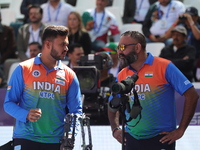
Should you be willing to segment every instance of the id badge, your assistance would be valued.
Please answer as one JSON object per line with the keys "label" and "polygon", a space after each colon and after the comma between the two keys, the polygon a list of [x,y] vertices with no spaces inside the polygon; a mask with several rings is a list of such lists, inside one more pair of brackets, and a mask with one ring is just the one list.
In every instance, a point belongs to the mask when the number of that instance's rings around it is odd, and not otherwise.
{"label": "id badge", "polygon": [[166,29],[167,28],[167,24],[166,20],[161,20],[161,29]]}

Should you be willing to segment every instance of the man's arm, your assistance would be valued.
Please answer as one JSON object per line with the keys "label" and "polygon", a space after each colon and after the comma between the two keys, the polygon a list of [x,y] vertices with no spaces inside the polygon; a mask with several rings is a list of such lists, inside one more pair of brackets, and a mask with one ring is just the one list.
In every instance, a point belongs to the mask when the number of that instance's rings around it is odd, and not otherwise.
{"label": "man's arm", "polygon": [[155,11],[157,7],[155,3],[152,5],[151,5],[145,17],[142,27],[143,34],[148,38],[150,38],[151,32],[150,33],[150,28],[152,25],[152,23],[151,18],[154,11]]}
{"label": "man's arm", "polygon": [[185,98],[185,101],[183,113],[181,121],[179,127],[175,130],[171,132],[163,132],[159,134],[167,134],[161,140],[160,138],[160,142],[164,143],[168,142],[170,144],[174,142],[182,137],[190,122],[195,112],[195,111],[199,96],[197,92],[194,87],[191,87],[183,94]]}
{"label": "man's arm", "polygon": [[112,112],[112,111],[108,109],[108,116],[111,127],[112,132],[113,136],[118,142],[122,143],[122,131],[119,127],[119,111],[115,112]]}
{"label": "man's arm", "polygon": [[23,108],[18,105],[20,103],[22,94],[23,92],[24,85],[22,72],[22,68],[21,66],[17,66],[12,75],[9,83],[8,86],[5,98],[4,105],[4,110],[10,115],[18,120],[22,122],[26,122],[27,120],[27,116],[29,112],[29,111]]}

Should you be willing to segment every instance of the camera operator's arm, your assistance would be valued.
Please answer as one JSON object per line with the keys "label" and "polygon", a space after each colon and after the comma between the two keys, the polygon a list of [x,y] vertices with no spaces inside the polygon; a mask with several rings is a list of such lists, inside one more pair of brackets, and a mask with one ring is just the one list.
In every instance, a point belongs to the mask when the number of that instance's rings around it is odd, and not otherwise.
{"label": "camera operator's arm", "polygon": [[186,13],[182,15],[185,16],[187,19],[188,25],[189,25],[196,40],[200,40],[200,31],[195,24],[196,24],[197,20],[198,20],[198,16],[193,16],[193,18],[190,14]]}
{"label": "camera operator's arm", "polygon": [[112,131],[113,136],[118,142],[122,143],[122,131],[119,127],[119,111],[115,112],[113,112],[108,109],[108,116],[110,123]]}

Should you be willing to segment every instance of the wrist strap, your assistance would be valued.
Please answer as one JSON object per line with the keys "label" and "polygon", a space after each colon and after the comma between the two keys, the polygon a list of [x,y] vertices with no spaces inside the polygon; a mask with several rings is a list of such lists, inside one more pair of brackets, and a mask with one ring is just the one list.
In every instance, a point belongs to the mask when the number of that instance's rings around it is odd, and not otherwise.
{"label": "wrist strap", "polygon": [[113,129],[112,132],[113,137],[115,132],[116,131],[118,130],[122,128],[119,127],[117,127]]}

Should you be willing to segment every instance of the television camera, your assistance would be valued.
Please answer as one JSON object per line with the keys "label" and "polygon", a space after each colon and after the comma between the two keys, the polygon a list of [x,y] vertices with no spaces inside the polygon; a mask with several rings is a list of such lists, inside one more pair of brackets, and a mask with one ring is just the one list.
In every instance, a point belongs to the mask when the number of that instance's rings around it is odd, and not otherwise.
{"label": "television camera", "polygon": [[[102,70],[107,69],[107,72],[112,66],[112,59],[111,57],[108,53],[102,52],[95,54],[90,54],[86,56],[82,56],[79,63],[80,66],[77,66],[73,68],[76,74],[80,84],[81,93],[85,97],[83,101],[83,110],[86,114],[86,115],[90,117],[91,124],[99,124],[97,120],[101,117],[103,116],[107,118],[107,103],[109,95],[111,92],[111,90],[109,86],[105,87],[105,85],[102,85],[100,79]],[[108,124],[108,120],[109,119],[101,119],[100,123],[104,124],[104,121],[107,122],[106,124]]]}

